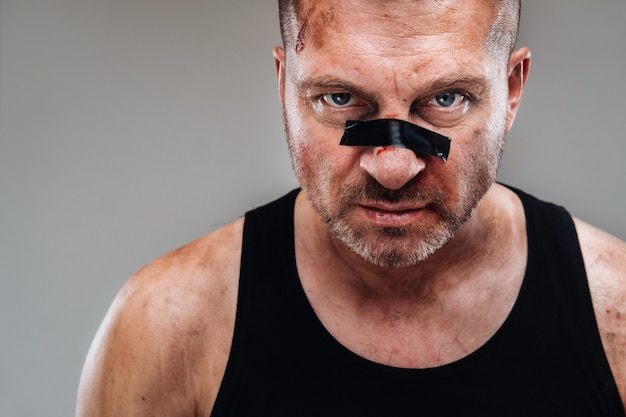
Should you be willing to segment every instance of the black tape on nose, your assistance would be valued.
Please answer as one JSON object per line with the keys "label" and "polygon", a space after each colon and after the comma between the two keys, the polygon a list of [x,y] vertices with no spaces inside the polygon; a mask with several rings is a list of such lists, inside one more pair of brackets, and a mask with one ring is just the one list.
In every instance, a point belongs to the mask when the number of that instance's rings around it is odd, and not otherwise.
{"label": "black tape on nose", "polygon": [[434,156],[446,161],[449,154],[451,139],[437,133],[405,121],[394,119],[379,119],[368,121],[347,121],[344,134],[340,141],[340,145],[355,146],[390,146],[407,148],[416,153]]}

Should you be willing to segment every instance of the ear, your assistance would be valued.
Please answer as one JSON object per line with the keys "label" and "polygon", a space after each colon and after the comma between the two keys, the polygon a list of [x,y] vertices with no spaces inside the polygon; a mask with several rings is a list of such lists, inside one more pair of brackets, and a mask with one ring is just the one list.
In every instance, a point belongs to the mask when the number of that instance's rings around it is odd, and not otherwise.
{"label": "ear", "polygon": [[285,52],[283,48],[279,46],[275,46],[273,50],[273,55],[275,60],[275,64],[278,82],[279,94],[280,99],[282,104],[284,105],[284,97],[285,75]]}
{"label": "ear", "polygon": [[508,107],[506,131],[509,131],[514,121],[517,111],[519,107],[523,92],[530,68],[531,58],[531,53],[529,49],[524,47],[514,51],[511,55],[508,68],[508,85],[509,89],[508,98]]}

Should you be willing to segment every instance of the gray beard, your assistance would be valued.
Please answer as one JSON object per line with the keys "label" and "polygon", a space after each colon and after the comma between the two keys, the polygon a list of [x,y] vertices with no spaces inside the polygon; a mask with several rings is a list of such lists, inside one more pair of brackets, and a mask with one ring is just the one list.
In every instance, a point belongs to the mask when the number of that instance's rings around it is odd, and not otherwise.
{"label": "gray beard", "polygon": [[[368,177],[363,184],[345,186],[340,196],[342,211],[336,215],[332,215],[327,208],[315,205],[315,199],[310,200],[333,235],[366,261],[377,266],[388,268],[413,266],[421,262],[443,247],[469,218],[482,194],[474,196],[467,201],[458,213],[447,212],[443,209],[442,200],[443,196],[439,192],[415,191],[411,183],[399,190],[389,190],[377,183],[372,177]],[[407,227],[382,227],[364,226],[360,228],[354,228],[347,221],[351,201],[383,201],[391,203],[417,200],[433,201],[433,207],[441,219],[436,225],[422,229]]]}

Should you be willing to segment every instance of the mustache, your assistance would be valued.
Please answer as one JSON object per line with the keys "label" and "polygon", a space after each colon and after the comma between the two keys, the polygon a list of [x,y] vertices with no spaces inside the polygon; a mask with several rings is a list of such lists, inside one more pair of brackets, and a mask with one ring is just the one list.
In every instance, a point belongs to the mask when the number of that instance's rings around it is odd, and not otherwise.
{"label": "mustache", "polygon": [[370,176],[368,176],[356,183],[345,185],[341,191],[341,197],[346,201],[359,201],[380,202],[393,204],[402,203],[408,203],[416,201],[426,201],[436,203],[444,201],[444,197],[442,192],[436,189],[419,184],[419,180],[415,178],[406,184],[402,188],[395,190],[389,189],[383,186]]}

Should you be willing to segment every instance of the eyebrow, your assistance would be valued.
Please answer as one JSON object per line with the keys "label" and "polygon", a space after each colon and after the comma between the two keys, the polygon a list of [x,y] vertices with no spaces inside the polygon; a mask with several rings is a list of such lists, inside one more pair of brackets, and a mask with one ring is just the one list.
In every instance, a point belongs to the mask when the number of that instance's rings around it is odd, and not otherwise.
{"label": "eyebrow", "polygon": [[435,91],[440,90],[457,85],[470,85],[474,87],[480,95],[486,89],[489,83],[485,77],[478,75],[461,73],[434,80],[429,86],[429,89]]}
{"label": "eyebrow", "polygon": [[294,82],[301,93],[306,94],[312,89],[318,88],[319,89],[335,89],[348,92],[364,98],[371,98],[372,95],[359,87],[338,77],[327,75],[315,76],[317,77],[308,78],[300,82]]}
{"label": "eyebrow", "polygon": [[[363,98],[373,98],[373,95],[362,88],[341,78],[329,75],[322,75],[305,79],[300,82],[296,82],[297,87],[300,92],[306,95],[311,89],[319,88],[320,89],[335,89],[351,93]],[[483,76],[465,73],[460,73],[436,79],[426,85],[425,91],[434,92],[458,85],[469,85],[473,86],[476,94],[481,95],[488,86],[488,82]],[[418,90],[413,90],[421,95],[426,95]]]}

